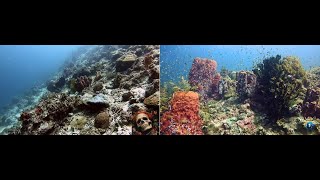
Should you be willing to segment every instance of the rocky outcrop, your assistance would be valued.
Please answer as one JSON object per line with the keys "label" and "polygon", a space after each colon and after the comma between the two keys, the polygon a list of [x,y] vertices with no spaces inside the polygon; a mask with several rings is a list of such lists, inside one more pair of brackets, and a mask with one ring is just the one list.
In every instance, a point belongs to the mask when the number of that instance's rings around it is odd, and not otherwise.
{"label": "rocky outcrop", "polygon": [[123,71],[124,71],[131,67],[137,59],[137,56],[136,55],[131,53],[128,53],[121,56],[121,57],[117,59],[116,64],[116,71],[120,72]]}
{"label": "rocky outcrop", "polygon": [[255,89],[257,84],[257,80],[256,75],[250,72],[246,71],[239,71],[241,72],[237,72],[236,79],[237,79],[237,83],[236,90],[238,94],[241,99],[245,99],[253,96],[255,92]]}
{"label": "rocky outcrop", "polygon": [[319,87],[312,89],[308,89],[306,95],[305,99],[304,100],[302,108],[302,112],[303,116],[308,117],[313,117],[320,118],[320,88]]}

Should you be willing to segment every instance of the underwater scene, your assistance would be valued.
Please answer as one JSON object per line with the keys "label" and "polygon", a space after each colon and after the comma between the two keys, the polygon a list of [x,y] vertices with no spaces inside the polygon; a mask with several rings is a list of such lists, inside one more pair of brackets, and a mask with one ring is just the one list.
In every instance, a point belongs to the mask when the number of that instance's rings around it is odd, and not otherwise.
{"label": "underwater scene", "polygon": [[159,135],[160,65],[159,67],[160,45],[55,45],[0,45],[0,72],[3,84],[0,90],[0,134],[5,135],[132,135]]}
{"label": "underwater scene", "polygon": [[160,99],[160,135],[166,135],[320,135],[320,46],[314,45],[161,45],[160,64],[161,68]]}

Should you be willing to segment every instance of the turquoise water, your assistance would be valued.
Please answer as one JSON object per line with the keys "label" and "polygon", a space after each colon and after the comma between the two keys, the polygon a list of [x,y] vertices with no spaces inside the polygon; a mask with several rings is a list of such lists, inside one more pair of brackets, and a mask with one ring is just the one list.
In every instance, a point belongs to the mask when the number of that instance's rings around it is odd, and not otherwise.
{"label": "turquoise water", "polygon": [[161,83],[168,81],[172,81],[176,82],[179,81],[181,76],[187,77],[193,61],[195,57],[207,58],[216,60],[218,64],[218,71],[220,71],[222,67],[226,67],[227,69],[236,71],[241,70],[251,70],[254,64],[268,57],[277,55],[278,54],[282,56],[297,56],[299,57],[304,68],[307,70],[314,66],[320,66],[320,45],[161,45],[160,54],[161,78]]}
{"label": "turquoise water", "polygon": [[14,97],[18,97],[22,95],[31,88],[41,85],[47,81],[52,78],[52,77],[62,65],[65,60],[80,46],[76,45],[0,45],[0,75],[1,79],[0,94],[0,108],[12,104],[12,100]]}

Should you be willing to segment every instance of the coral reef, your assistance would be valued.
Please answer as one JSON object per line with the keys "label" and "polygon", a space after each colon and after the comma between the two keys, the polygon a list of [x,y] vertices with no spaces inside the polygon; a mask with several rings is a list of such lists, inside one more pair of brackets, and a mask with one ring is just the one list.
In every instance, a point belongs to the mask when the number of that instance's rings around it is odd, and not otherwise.
{"label": "coral reef", "polygon": [[99,91],[103,89],[103,83],[100,82],[98,83],[93,86],[93,90],[96,92],[97,91]]}
{"label": "coral reef", "polygon": [[257,81],[256,75],[250,72],[246,71],[239,71],[241,72],[237,72],[236,76],[237,80],[237,84],[236,89],[238,94],[241,99],[245,99],[249,98],[253,96],[255,92]]}
{"label": "coral reef", "polygon": [[109,114],[105,112],[101,112],[103,113],[100,113],[96,116],[94,125],[96,126],[94,127],[100,128],[104,128],[102,129],[108,128],[110,124],[109,119]]}
{"label": "coral reef", "polygon": [[216,72],[217,64],[217,62],[213,60],[207,59],[195,58],[189,73],[189,82],[191,86],[197,86],[197,92],[201,95],[204,100],[206,100],[211,97],[216,98],[218,97],[218,93],[219,89],[218,86],[220,78],[220,74]]}
{"label": "coral reef", "polygon": [[124,54],[124,55],[117,59],[116,64],[116,71],[120,72],[123,71],[127,70],[129,68],[133,65],[137,58],[138,57],[134,54],[130,53],[126,54]]}
{"label": "coral reef", "polygon": [[190,91],[184,92],[180,92],[178,91],[173,94],[170,105],[170,110],[164,113],[161,118],[160,133],[166,135],[199,135],[203,134],[202,131],[202,120],[199,115],[199,94],[195,92]]}
{"label": "coral reef", "polygon": [[52,80],[48,83],[47,88],[49,91],[54,92],[60,92],[62,87],[65,85],[66,81],[64,77],[60,77],[59,79],[55,81],[56,80]]}
{"label": "coral reef", "polygon": [[261,102],[268,111],[268,115],[275,119],[279,119],[289,114],[289,110],[290,106],[297,104],[297,99],[303,99],[306,89],[303,84],[306,84],[306,73],[301,65],[299,58],[290,56],[281,59],[281,56],[277,55],[276,57],[272,57],[267,59],[264,59],[262,63],[259,63],[253,71],[255,75],[256,73],[258,83],[256,96],[261,96]]}
{"label": "coral reef", "polygon": [[72,116],[72,119],[70,124],[72,128],[79,129],[79,130],[83,129],[85,125],[87,122],[87,118],[84,116]]}
{"label": "coral reef", "polygon": [[20,117],[20,121],[22,121],[22,126],[20,132],[22,134],[31,134],[35,135],[40,134],[50,134],[55,128],[54,124],[58,124],[63,123],[64,118],[68,115],[68,113],[72,112],[75,107],[75,102],[78,100],[74,97],[70,97],[65,94],[59,93],[51,93],[42,100],[40,102],[38,106],[31,110],[23,112]]}
{"label": "coral reef", "polygon": [[144,104],[148,106],[155,106],[159,107],[160,103],[159,105],[160,97],[160,92],[155,92],[154,94],[144,99]]}
{"label": "coral reef", "polygon": [[236,96],[236,82],[233,80],[228,76],[224,76],[223,78],[223,75],[218,84],[218,91],[220,98],[222,98],[226,99],[231,97]]}
{"label": "coral reef", "polygon": [[[159,124],[158,120],[159,110],[159,87],[159,53],[160,46],[156,45],[125,45],[121,46],[101,45],[96,46],[85,46],[81,48],[71,56],[53,78],[52,85],[49,89],[58,93],[36,92],[34,99],[30,99],[31,103],[25,106],[19,101],[18,105],[24,108],[15,107],[10,115],[10,117],[14,117],[18,120],[4,131],[8,134],[39,134],[62,135],[84,135],[88,134],[97,135],[119,135],[142,134],[158,134]],[[138,130],[133,131],[132,127],[136,125],[132,122],[132,116],[140,111],[150,112],[153,116],[152,121],[152,133],[145,133]],[[59,78],[64,77],[65,82],[68,82],[66,87]],[[47,85],[41,88],[47,90]],[[9,117],[4,117],[5,122]]]}
{"label": "coral reef", "polygon": [[312,117],[319,118],[320,120],[320,88],[318,87],[314,88],[316,89],[308,89],[304,100],[303,103],[302,109],[302,113],[304,117]]}

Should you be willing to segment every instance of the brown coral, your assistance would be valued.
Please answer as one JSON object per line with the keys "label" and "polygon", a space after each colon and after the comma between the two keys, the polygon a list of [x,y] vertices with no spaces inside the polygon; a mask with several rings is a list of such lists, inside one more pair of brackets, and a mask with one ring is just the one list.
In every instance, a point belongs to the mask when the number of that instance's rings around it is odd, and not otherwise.
{"label": "brown coral", "polygon": [[99,128],[103,128],[104,129],[108,128],[110,124],[109,119],[109,114],[105,112],[101,112],[103,113],[100,113],[96,116],[95,121],[94,123],[95,127]]}

